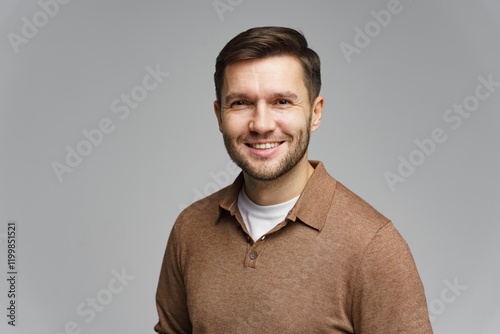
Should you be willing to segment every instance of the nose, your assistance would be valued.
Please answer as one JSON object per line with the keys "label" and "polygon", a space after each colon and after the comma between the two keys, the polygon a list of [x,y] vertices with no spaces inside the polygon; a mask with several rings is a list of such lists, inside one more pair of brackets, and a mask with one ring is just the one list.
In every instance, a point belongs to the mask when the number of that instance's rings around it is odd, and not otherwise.
{"label": "nose", "polygon": [[249,130],[253,132],[259,133],[263,133],[272,132],[275,128],[276,125],[273,113],[272,112],[265,102],[256,104],[253,114],[253,116],[250,121],[249,126]]}

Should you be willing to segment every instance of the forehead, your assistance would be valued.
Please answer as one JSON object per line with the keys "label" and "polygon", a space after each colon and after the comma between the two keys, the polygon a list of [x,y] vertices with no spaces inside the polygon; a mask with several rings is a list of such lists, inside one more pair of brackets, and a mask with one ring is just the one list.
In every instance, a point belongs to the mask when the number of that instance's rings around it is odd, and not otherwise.
{"label": "forehead", "polygon": [[295,91],[302,93],[305,89],[304,77],[301,63],[295,57],[289,56],[277,56],[265,58],[239,61],[228,65],[225,70],[224,78],[223,95],[236,92],[258,92],[282,90]]}

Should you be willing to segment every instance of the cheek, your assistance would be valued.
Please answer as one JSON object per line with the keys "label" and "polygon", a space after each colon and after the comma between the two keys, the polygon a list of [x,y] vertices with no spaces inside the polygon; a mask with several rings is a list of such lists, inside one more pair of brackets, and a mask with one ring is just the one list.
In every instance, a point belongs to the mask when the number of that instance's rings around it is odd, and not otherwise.
{"label": "cheek", "polygon": [[301,113],[302,114],[293,114],[287,115],[278,120],[277,123],[281,129],[285,132],[293,133],[306,130],[310,127],[310,121],[309,116]]}
{"label": "cheek", "polygon": [[231,136],[236,136],[247,131],[248,127],[248,122],[244,119],[240,117],[237,117],[226,115],[223,120],[222,123],[222,129],[223,133],[224,133]]}

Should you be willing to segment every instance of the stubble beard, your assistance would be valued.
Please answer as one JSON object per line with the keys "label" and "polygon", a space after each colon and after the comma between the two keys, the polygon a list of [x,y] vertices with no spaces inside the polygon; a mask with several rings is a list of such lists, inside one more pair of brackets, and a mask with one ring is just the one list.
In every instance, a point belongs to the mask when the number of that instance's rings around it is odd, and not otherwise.
{"label": "stubble beard", "polygon": [[243,145],[243,140],[239,138],[235,139],[232,138],[226,134],[223,134],[223,138],[226,149],[231,158],[242,170],[242,171],[255,180],[260,181],[272,181],[277,179],[291,171],[304,157],[308,148],[311,133],[309,123],[305,130],[299,132],[299,135],[297,141],[294,146],[293,141],[286,141],[293,146],[286,156],[276,163],[269,165],[267,157],[258,159],[254,158],[252,162],[246,157],[242,153],[238,148]]}

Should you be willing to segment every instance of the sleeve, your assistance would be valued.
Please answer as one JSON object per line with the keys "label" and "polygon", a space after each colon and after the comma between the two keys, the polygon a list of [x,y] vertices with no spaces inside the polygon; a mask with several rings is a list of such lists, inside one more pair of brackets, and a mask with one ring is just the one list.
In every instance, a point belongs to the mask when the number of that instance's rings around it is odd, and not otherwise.
{"label": "sleeve", "polygon": [[179,240],[179,230],[177,224],[174,224],[168,240],[160,273],[156,296],[156,303],[159,319],[159,321],[153,329],[158,333],[169,334],[173,333],[178,334],[184,334],[191,333],[192,329],[187,304],[187,298],[180,258],[181,251]]}
{"label": "sleeve", "polygon": [[396,333],[429,334],[433,333],[430,322],[423,285],[419,276],[415,263],[408,246],[390,221],[377,232],[366,248],[355,279],[354,285],[352,311],[355,333],[364,334],[385,334]]}

